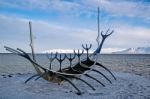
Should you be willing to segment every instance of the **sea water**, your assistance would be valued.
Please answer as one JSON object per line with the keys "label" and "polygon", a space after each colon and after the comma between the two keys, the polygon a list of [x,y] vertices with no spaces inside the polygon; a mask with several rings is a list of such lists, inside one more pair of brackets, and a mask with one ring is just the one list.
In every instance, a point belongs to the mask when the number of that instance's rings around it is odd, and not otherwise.
{"label": "sea water", "polygon": [[[99,56],[98,62],[99,62],[103,64],[108,68],[115,70],[117,70],[130,69],[131,71],[135,69],[133,68],[139,68],[139,70],[145,70],[148,74],[148,71],[150,74],[150,55],[148,54],[103,54]],[[25,73],[31,73],[35,72],[35,70],[30,62],[26,59],[15,54],[5,53],[1,53],[0,56],[0,75],[4,74],[8,74]],[[46,54],[36,54],[36,58],[37,62],[38,63],[42,66],[46,68],[49,68],[49,59],[48,59]],[[59,68],[59,62],[56,60],[55,60],[52,65],[53,65],[52,68],[54,70],[58,70]],[[66,58],[62,65],[62,68],[69,66],[69,62]],[[77,62],[77,58],[72,62]],[[87,56],[83,55],[82,58]],[[145,71],[141,71],[143,72]],[[63,58],[63,55],[62,56]]]}

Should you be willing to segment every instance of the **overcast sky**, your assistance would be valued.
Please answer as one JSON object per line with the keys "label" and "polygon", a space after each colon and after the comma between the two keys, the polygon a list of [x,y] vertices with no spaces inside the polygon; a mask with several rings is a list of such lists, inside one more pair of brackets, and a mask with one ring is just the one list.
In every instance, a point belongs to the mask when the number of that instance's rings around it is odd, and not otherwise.
{"label": "overcast sky", "polygon": [[96,40],[97,32],[97,7],[100,6],[100,30],[105,32],[108,28],[115,31],[106,41],[103,47],[109,51],[116,49],[121,49],[133,47],[145,47],[150,46],[150,0],[0,0],[0,52],[6,52],[3,45],[9,46],[13,48],[17,47],[23,49],[28,52],[30,52],[29,41],[29,29],[28,22],[32,20],[32,27],[34,35],[36,52],[40,52],[51,49],[82,49],[81,44],[93,44],[93,51],[97,46]]}

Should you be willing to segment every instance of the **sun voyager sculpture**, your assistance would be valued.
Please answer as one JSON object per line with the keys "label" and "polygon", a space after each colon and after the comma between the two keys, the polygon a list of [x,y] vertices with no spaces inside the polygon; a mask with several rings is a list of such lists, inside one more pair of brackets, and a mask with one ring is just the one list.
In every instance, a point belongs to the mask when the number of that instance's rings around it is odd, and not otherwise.
{"label": "sun voyager sculpture", "polygon": [[[8,51],[12,53],[14,53],[28,60],[32,64],[35,69],[37,73],[26,80],[25,83],[26,83],[35,77],[36,77],[36,80],[40,78],[42,78],[48,81],[53,82],[60,84],[61,84],[65,81],[66,81],[75,88],[77,95],[81,95],[82,93],[82,91],[71,81],[74,79],[79,80],[84,83],[88,86],[93,90],[95,90],[95,89],[92,84],[89,83],[85,80],[80,77],[82,75],[89,78],[90,79],[94,80],[98,83],[103,86],[105,86],[105,84],[99,80],[97,78],[90,75],[89,72],[95,72],[102,76],[110,83],[112,83],[112,81],[104,74],[100,71],[94,68],[94,66],[97,66],[104,69],[116,80],[116,78],[112,72],[105,66],[98,62],[99,55],[101,51],[103,44],[107,37],[108,37],[114,32],[113,30],[111,31],[108,29],[104,34],[103,31],[100,33],[99,32],[99,7],[98,10],[98,35],[96,39],[98,46],[92,54],[89,54],[89,53],[90,48],[91,50],[92,44],[88,45],[89,44],[83,45],[82,43],[82,48],[85,50],[79,51],[80,50],[76,51],[74,49],[74,54],[66,54],[62,56],[62,54],[57,53],[54,55],[51,54],[47,55],[50,62],[50,64],[49,68],[45,68],[36,62],[34,50],[33,39],[31,27],[31,22],[29,22],[30,32],[30,38],[31,42],[30,45],[32,52],[32,57],[27,53],[23,50],[19,48],[15,49],[5,46],[4,48]],[[59,70],[56,71],[52,70],[52,64],[54,60],[57,60],[59,63]],[[64,68],[62,68],[62,63],[66,58],[69,62],[68,67]],[[86,51],[86,57],[85,59],[81,59],[81,55],[82,56],[84,51]],[[72,63],[73,61],[77,56],[78,61],[74,64]],[[100,34],[102,38],[101,43],[100,41]]]}

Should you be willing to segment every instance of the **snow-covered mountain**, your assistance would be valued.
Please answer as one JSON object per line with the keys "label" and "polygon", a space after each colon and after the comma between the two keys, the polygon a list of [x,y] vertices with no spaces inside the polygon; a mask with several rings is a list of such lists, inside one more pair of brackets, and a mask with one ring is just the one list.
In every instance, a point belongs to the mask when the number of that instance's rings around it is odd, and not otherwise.
{"label": "snow-covered mountain", "polygon": [[[60,53],[74,53],[73,49],[50,49],[52,50],[48,50],[41,52],[44,53],[57,53],[55,52]],[[110,53],[114,52],[122,51],[124,49],[116,48],[103,48],[101,52],[103,54],[112,54]],[[89,50],[89,53],[93,53],[95,51]],[[76,50],[75,50],[76,52],[78,51]],[[82,50],[79,51],[82,52]],[[86,53],[86,51],[83,52]]]}
{"label": "snow-covered mountain", "polygon": [[112,53],[119,54],[150,54],[150,47],[139,47],[135,48],[130,48],[120,51],[114,52]]}
{"label": "snow-covered mountain", "polygon": [[[72,49],[50,49],[52,50],[48,50],[41,52],[44,53],[57,53],[55,52],[60,53],[74,53],[74,50]],[[89,51],[89,53],[93,53],[93,51]],[[82,52],[82,50],[78,50],[81,52]],[[78,51],[76,50],[75,50],[76,52]],[[85,50],[84,53],[86,52]]]}
{"label": "snow-covered mountain", "polygon": [[[111,54],[109,53],[118,54],[150,54],[150,47],[139,47],[135,48],[122,49],[121,51],[121,49],[107,48],[102,49],[102,53],[107,53]],[[55,52],[60,53],[73,53],[75,52],[71,49],[50,49],[52,50],[48,50],[41,52],[44,53],[57,53]],[[88,52],[91,53],[93,53],[93,51]],[[78,51],[76,50],[75,50],[76,52]],[[82,52],[82,50],[79,51]],[[83,52],[86,53],[86,51]]]}

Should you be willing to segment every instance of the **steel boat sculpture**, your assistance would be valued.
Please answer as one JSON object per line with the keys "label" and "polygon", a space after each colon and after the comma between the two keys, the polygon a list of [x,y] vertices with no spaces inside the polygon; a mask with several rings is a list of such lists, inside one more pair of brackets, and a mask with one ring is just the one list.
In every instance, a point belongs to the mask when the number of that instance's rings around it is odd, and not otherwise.
{"label": "steel boat sculpture", "polygon": [[[93,68],[93,66],[97,66],[104,69],[108,72],[109,72],[112,77],[116,80],[116,78],[110,70],[106,67],[97,61],[102,48],[103,44],[107,37],[108,37],[114,32],[113,30],[111,31],[108,29],[105,33],[101,32],[101,35],[102,39],[100,43],[99,38],[100,34],[99,31],[99,7],[98,10],[98,35],[96,40],[98,44],[98,45],[97,49],[91,54],[89,54],[89,51],[92,46],[92,44],[88,45],[82,45],[83,49],[81,53],[78,49],[77,53],[74,49],[74,54],[65,54],[63,58],[62,55],[57,53],[53,56],[52,54],[47,54],[47,56],[50,62],[50,64],[49,68],[45,68],[36,62],[34,51],[33,39],[31,27],[31,22],[29,22],[30,32],[30,38],[31,42],[30,45],[32,52],[32,59],[26,52],[19,48],[15,49],[5,46],[4,48],[8,51],[12,53],[14,53],[26,59],[31,62],[35,69],[37,73],[26,80],[25,83],[26,83],[35,77],[37,78],[34,80],[39,80],[37,79],[42,78],[48,81],[55,82],[59,84],[63,83],[65,81],[69,82],[76,90],[78,95],[82,95],[82,91],[72,82],[72,78],[73,79],[79,80],[84,83],[88,86],[93,90],[95,90],[95,89],[92,84],[89,83],[80,77],[82,75],[89,78],[90,79],[94,80],[101,85],[105,87],[105,84],[96,78],[90,75],[89,73],[90,71],[95,72],[99,74],[105,78],[109,83],[112,83],[112,81],[104,74],[100,71]],[[52,70],[52,63],[55,59],[56,60],[61,64],[59,66],[59,70],[57,71]],[[69,62],[69,66],[66,68],[62,68],[62,63],[66,58]],[[82,53],[83,55],[84,49],[86,52],[86,57],[85,59],[81,59]],[[74,64],[72,63],[73,61],[76,57],[78,58],[78,62]]]}

